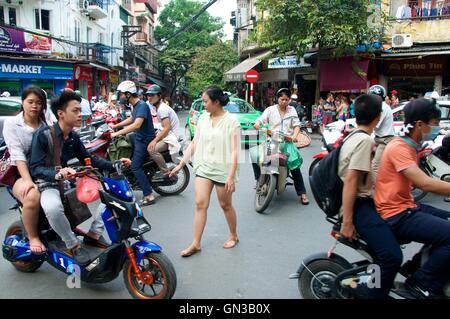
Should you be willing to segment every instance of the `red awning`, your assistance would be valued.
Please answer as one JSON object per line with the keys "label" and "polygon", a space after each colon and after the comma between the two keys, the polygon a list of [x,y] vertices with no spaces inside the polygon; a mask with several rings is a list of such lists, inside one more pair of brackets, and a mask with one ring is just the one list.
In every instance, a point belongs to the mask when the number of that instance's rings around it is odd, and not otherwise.
{"label": "red awning", "polygon": [[337,60],[327,61],[321,61],[320,72],[320,91],[338,91],[359,90],[363,90],[367,89],[367,76],[369,64],[370,61],[365,59],[358,60],[352,57],[346,57]]}

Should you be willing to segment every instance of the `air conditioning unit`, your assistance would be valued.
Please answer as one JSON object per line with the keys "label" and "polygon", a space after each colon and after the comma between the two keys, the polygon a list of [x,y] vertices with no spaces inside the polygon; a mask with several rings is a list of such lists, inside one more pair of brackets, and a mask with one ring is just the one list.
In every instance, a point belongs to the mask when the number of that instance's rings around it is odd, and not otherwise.
{"label": "air conditioning unit", "polygon": [[82,12],[87,12],[88,10],[88,8],[90,4],[89,5],[89,0],[79,0],[79,6]]}
{"label": "air conditioning unit", "polygon": [[394,34],[392,37],[392,47],[395,48],[408,48],[413,46],[413,42],[411,34]]}

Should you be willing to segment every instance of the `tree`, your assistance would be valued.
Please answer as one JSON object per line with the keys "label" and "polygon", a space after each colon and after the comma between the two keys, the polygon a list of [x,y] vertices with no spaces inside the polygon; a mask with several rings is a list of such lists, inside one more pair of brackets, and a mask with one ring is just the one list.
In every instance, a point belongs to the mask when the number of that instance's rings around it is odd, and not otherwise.
{"label": "tree", "polygon": [[159,63],[163,76],[167,76],[172,84],[172,97],[180,82],[185,76],[198,49],[198,48],[207,47],[214,43],[223,36],[222,31],[223,23],[220,18],[213,17],[206,12],[199,16],[197,20],[191,24],[187,30],[174,37],[173,36],[179,29],[187,24],[203,7],[205,3],[191,0],[172,0],[162,11],[159,18],[160,25],[155,28],[155,38],[159,45],[163,49],[159,56]]}
{"label": "tree", "polygon": [[194,96],[196,95],[210,85],[217,85],[223,88],[226,84],[224,80],[224,73],[233,67],[240,61],[237,53],[230,43],[218,42],[205,49],[198,50],[197,54],[193,60],[191,67],[186,76],[188,81],[188,90],[190,95]]}
{"label": "tree", "polygon": [[[257,0],[257,8],[269,15],[263,19],[256,35],[258,43],[262,46],[281,54],[288,53],[294,53],[299,57],[312,48],[317,48],[319,57],[317,69],[318,73],[317,82],[319,85],[320,58],[325,50],[332,50],[334,57],[354,54],[357,46],[364,45],[370,50],[372,43],[381,38],[382,26],[385,19],[377,0],[294,0],[290,1],[282,0]],[[319,88],[315,91],[319,95]]]}

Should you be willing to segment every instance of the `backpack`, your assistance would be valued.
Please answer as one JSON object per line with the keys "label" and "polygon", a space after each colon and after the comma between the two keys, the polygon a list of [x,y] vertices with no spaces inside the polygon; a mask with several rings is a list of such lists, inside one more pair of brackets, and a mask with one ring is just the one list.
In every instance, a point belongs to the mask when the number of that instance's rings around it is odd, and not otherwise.
{"label": "backpack", "polygon": [[108,152],[110,161],[115,161],[120,159],[121,158],[132,158],[133,152],[133,146],[130,140],[128,135],[126,136],[118,136],[113,143],[112,142],[108,148]]}
{"label": "backpack", "polygon": [[365,131],[359,130],[352,133],[340,143],[338,147],[330,152],[326,157],[322,159],[314,169],[310,177],[310,185],[315,199],[320,208],[325,212],[328,217],[333,217],[339,214],[342,203],[343,182],[338,174],[339,164],[339,157],[342,146],[349,138],[355,134],[362,133],[368,134]]}

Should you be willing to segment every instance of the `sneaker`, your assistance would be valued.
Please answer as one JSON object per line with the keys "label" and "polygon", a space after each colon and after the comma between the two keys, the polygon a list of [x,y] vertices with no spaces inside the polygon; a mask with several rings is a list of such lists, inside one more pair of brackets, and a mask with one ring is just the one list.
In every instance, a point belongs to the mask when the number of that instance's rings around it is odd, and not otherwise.
{"label": "sneaker", "polygon": [[159,171],[157,172],[153,175],[152,180],[163,180],[169,176],[167,173],[167,175]]}
{"label": "sneaker", "polygon": [[406,279],[404,287],[417,299],[447,299],[447,297],[443,295],[434,293],[430,291],[429,290],[419,286],[418,282],[411,276]]}
{"label": "sneaker", "polygon": [[72,249],[72,253],[75,260],[79,265],[85,265],[89,263],[90,261],[90,257],[88,251],[84,247],[80,245],[81,246],[76,247]]}

